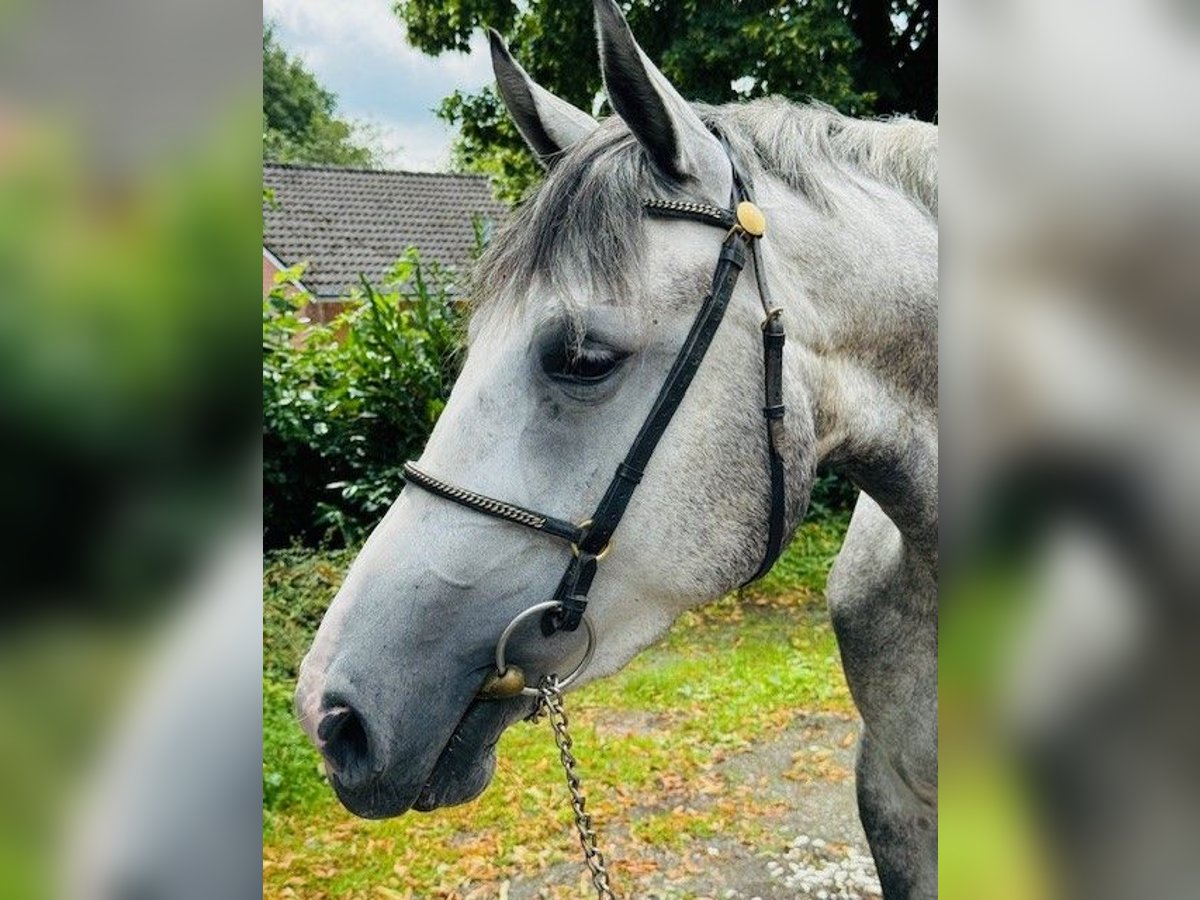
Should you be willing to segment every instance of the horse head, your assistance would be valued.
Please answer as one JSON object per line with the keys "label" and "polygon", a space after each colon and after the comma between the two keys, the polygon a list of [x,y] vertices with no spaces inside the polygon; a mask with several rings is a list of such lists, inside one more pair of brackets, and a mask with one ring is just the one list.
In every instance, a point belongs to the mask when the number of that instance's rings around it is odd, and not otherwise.
{"label": "horse head", "polygon": [[[816,272],[834,299],[888,261],[887,241],[864,252],[861,238],[841,238],[847,227],[756,162],[753,141],[714,135],[711,110],[687,103],[640,49],[614,0],[596,0],[596,24],[605,89],[615,114],[600,122],[534,83],[493,33],[492,54],[498,88],[520,132],[547,171],[543,184],[492,240],[478,270],[465,366],[419,461],[420,470],[461,487],[578,524],[592,513],[648,415],[710,288],[725,234],[698,221],[647,219],[646,200],[728,207],[735,187],[731,154],[752,165],[762,205],[800,221],[810,238],[803,248],[772,232],[761,244],[765,270],[818,289]],[[534,708],[527,695],[485,700],[476,696],[493,669],[497,640],[514,618],[554,595],[572,549],[511,521],[479,513],[410,483],[365,543],[323,621],[301,669],[295,704],[304,727],[323,755],[342,803],[361,816],[382,817],[469,801],[487,787],[495,767],[495,746],[502,732]],[[595,635],[595,654],[582,680],[613,673],[661,635],[682,611],[727,592],[752,576],[763,558],[771,509],[763,410],[763,312],[755,277],[744,277],[732,292],[725,319],[652,456],[595,575],[587,614]],[[817,465],[819,422],[816,393],[828,387],[819,372],[792,378],[808,354],[794,351],[788,359],[787,423],[777,437],[786,465],[786,531],[794,527],[805,508]],[[532,617],[514,632],[507,651],[531,680],[572,669],[585,651],[584,629],[544,636]],[[893,203],[892,196],[860,172],[846,194],[862,207],[862,228],[879,232],[878,211],[859,202],[867,193]],[[850,345],[812,315],[799,323],[813,341],[838,351]],[[893,232],[914,233],[904,216],[929,216],[906,199]]]}

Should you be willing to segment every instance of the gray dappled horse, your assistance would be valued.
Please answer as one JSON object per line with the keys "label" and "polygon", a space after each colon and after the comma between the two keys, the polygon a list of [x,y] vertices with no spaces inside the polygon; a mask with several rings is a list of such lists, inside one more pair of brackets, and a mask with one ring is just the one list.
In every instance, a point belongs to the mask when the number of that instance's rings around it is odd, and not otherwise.
{"label": "gray dappled horse", "polygon": [[[818,464],[835,467],[863,491],[827,589],[848,682],[865,723],[856,775],[861,816],[887,898],[935,895],[937,832],[937,140],[935,127],[910,121],[865,122],[773,99],[709,109],[686,103],[638,47],[613,0],[595,0],[606,92],[617,115],[599,122],[534,84],[493,36],[493,57],[500,90],[519,130],[549,171],[543,185],[495,237],[479,269],[466,365],[420,460],[421,468],[458,485],[578,522],[588,516],[650,409],[709,284],[721,236],[697,221],[647,219],[645,198],[729,207],[735,157],[769,223],[760,244],[762,271],[786,321],[789,338],[784,357],[786,417],[779,440],[787,474],[786,532],[801,521]],[[305,728],[325,756],[336,793],[351,812],[380,818],[469,801],[485,789],[495,768],[495,745],[504,728],[530,714],[531,698],[478,699],[500,634],[512,619],[553,594],[563,567],[564,545],[411,487],[403,492],[362,549],[325,618],[301,669],[296,705]],[[662,635],[680,612],[720,596],[750,578],[762,558],[768,512],[760,305],[754,278],[742,278],[698,372],[648,465],[592,588],[587,614],[596,634],[595,655],[582,680],[613,673]],[[529,673],[564,672],[580,657],[583,630],[544,637],[534,628],[518,634],[511,651]]]}

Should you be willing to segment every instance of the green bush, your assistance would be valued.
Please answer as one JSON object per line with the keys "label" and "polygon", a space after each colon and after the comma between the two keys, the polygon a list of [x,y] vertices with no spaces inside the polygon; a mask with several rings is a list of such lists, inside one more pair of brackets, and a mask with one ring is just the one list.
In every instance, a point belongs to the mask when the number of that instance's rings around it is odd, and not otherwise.
{"label": "green bush", "polygon": [[319,757],[297,723],[292,699],[301,658],[309,647],[322,618],[359,548],[351,548],[317,551],[296,548],[270,553],[265,560],[263,579],[263,663],[264,685],[263,731],[263,778],[264,808],[270,812],[307,807],[329,796]]}
{"label": "green bush", "polygon": [[273,811],[290,808],[302,808],[328,797],[328,790],[322,770],[320,757],[298,725],[293,709],[291,684],[264,678],[263,695],[263,794],[264,810]]}
{"label": "green bush", "polygon": [[852,483],[842,476],[829,470],[818,470],[812,489],[808,509],[806,515],[806,520],[819,520],[834,519],[853,510],[859,491]]}
{"label": "green bush", "polygon": [[461,363],[462,321],[450,273],[433,264],[422,264],[414,248],[400,260],[378,290],[366,283],[350,296],[356,305],[327,325],[312,325],[302,316],[307,295],[289,296],[282,283],[263,301],[264,543],[269,550],[295,543],[343,545],[358,542],[381,517],[402,487],[402,462],[419,453],[445,403]]}
{"label": "green bush", "polygon": [[314,551],[298,548],[269,553],[265,561],[263,576],[264,605],[263,610],[263,671],[267,677],[293,683],[298,673],[299,663],[358,550],[356,546],[334,550]]}

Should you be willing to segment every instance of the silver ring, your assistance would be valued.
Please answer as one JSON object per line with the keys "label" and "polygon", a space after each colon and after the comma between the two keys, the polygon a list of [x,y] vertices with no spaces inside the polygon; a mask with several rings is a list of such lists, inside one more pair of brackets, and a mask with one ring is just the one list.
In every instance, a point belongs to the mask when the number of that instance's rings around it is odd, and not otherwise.
{"label": "silver ring", "polygon": [[[546,601],[530,607],[517,615],[503,631],[496,646],[495,659],[497,673],[502,674],[507,671],[508,666],[505,657],[506,646],[512,634],[521,622],[530,617],[553,609],[560,608],[561,604],[555,601]],[[595,634],[591,622],[584,613],[581,619],[586,633],[587,644],[583,658],[565,677],[559,678],[555,676],[559,688],[565,688],[575,682],[592,659],[595,648]],[[520,693],[526,696],[539,696],[539,690],[532,686],[524,686]]]}

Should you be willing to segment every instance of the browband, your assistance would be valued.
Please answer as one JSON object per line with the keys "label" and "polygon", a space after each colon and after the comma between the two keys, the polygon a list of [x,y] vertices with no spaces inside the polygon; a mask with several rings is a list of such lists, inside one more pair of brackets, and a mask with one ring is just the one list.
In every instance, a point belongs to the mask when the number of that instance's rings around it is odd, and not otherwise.
{"label": "browband", "polygon": [[728,230],[736,224],[735,212],[720,207],[694,202],[650,199],[643,202],[643,207],[649,215],[661,218],[675,218],[696,221],[702,224],[713,225]]}
{"label": "browband", "polygon": [[733,210],[694,202],[650,199],[643,203],[646,214],[659,218],[684,219],[727,230],[710,288],[650,411],[591,518],[579,525],[451,485],[426,473],[409,461],[404,467],[407,483],[486,515],[515,523],[569,542],[574,553],[552,599],[558,604],[541,619],[544,634],[575,630],[581,622],[598,561],[606,555],[613,536],[652,455],[677,410],[722,321],[745,261],[747,245],[753,262],[758,291],[765,313],[763,328],[765,400],[763,412],[766,423],[770,478],[768,535],[763,559],[748,583],[765,574],[781,553],[786,525],[786,488],[784,462],[779,450],[783,417],[782,356],[785,337],[779,309],[771,305],[757,244],[766,224],[735,164]]}

